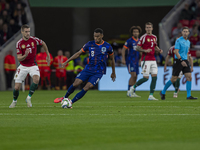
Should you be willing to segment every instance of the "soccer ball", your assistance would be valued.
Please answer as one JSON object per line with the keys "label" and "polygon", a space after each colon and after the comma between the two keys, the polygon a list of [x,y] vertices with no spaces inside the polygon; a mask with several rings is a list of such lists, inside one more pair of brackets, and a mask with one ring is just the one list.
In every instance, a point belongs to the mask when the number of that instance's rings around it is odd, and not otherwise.
{"label": "soccer ball", "polygon": [[64,108],[71,108],[72,104],[72,101],[68,98],[64,98],[61,103],[61,107]]}

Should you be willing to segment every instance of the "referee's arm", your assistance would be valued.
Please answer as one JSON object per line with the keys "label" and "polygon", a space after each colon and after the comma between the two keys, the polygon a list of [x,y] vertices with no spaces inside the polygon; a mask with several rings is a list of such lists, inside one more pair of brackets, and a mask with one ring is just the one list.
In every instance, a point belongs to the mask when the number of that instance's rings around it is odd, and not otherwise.
{"label": "referee's arm", "polygon": [[193,72],[193,57],[192,59],[191,55],[188,54],[188,60],[190,64],[191,68],[191,72]]}
{"label": "referee's arm", "polygon": [[180,54],[178,53],[179,51],[179,49],[175,49],[174,52],[178,59],[179,60],[181,61],[182,66],[187,67],[187,66],[186,62],[182,60]]}

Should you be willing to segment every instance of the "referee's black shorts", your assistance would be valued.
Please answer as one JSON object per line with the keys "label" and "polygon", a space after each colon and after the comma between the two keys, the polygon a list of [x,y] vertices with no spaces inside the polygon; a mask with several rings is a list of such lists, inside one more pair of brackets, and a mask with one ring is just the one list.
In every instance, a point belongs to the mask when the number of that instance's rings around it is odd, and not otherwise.
{"label": "referee's black shorts", "polygon": [[182,60],[186,62],[187,66],[188,67],[183,67],[180,60],[176,59],[175,58],[173,66],[173,70],[172,75],[175,76],[179,76],[179,74],[182,70],[183,74],[191,72],[190,66],[188,60]]}

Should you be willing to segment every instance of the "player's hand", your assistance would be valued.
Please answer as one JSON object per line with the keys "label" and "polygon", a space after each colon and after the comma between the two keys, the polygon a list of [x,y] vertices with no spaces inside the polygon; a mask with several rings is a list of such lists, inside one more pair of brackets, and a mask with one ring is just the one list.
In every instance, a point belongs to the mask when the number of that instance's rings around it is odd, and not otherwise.
{"label": "player's hand", "polygon": [[191,67],[191,72],[193,72],[193,67]]}
{"label": "player's hand", "polygon": [[166,70],[166,66],[164,66],[164,73]]}
{"label": "player's hand", "polygon": [[181,64],[183,67],[187,67],[187,65],[185,61],[182,61]]}
{"label": "player's hand", "polygon": [[50,57],[51,56],[47,55],[46,60],[49,67],[50,65]]}
{"label": "player's hand", "polygon": [[148,53],[152,51],[152,49],[147,49],[143,52]]}
{"label": "player's hand", "polygon": [[29,48],[28,50],[27,48],[24,55],[27,56],[28,56],[28,55],[30,52]]}
{"label": "player's hand", "polygon": [[114,73],[112,73],[111,76],[113,82],[114,82],[116,78],[116,74]]}
{"label": "player's hand", "polygon": [[163,53],[163,51],[164,50],[160,49],[160,53]]}
{"label": "player's hand", "polygon": [[122,59],[122,64],[125,65],[126,63],[125,59]]}
{"label": "player's hand", "polygon": [[66,60],[63,64],[62,62],[62,68],[66,68],[64,67],[66,66],[68,62]]}

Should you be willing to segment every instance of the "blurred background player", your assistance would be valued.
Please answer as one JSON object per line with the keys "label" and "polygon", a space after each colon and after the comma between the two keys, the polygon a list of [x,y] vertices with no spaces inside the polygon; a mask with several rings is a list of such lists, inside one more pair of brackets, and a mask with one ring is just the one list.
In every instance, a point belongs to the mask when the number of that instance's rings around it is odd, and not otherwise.
{"label": "blurred background player", "polygon": [[172,84],[176,81],[181,71],[182,71],[185,76],[187,80],[186,85],[187,95],[186,99],[190,100],[194,100],[198,99],[192,96],[191,95],[191,81],[192,79],[191,75],[191,71],[188,60],[188,53],[190,46],[190,42],[188,39],[189,32],[189,28],[187,27],[183,27],[182,32],[182,36],[176,40],[174,54],[175,52],[175,59],[173,67],[173,71],[171,79],[166,83],[163,89],[160,93],[161,99],[164,100],[165,100],[165,95],[166,91],[170,86]]}
{"label": "blurred background player", "polygon": [[50,65],[48,65],[46,59],[47,55],[43,47],[40,48],[40,54],[39,52],[36,56],[36,61],[40,71],[40,82],[38,86],[39,91],[41,88],[42,90],[45,82],[45,85],[46,89],[50,90],[51,88],[50,89],[51,85],[50,79],[51,73],[51,68],[50,68],[53,62],[53,58],[51,54],[49,52],[50,58]]}
{"label": "blurred background player", "polygon": [[[130,87],[134,85],[135,84],[137,80],[137,76],[139,73],[139,66],[140,52],[136,51],[136,47],[139,41],[139,35],[142,31],[141,27],[139,26],[133,26],[130,28],[130,32],[132,36],[132,37],[127,40],[124,45],[122,49],[122,64],[127,65],[128,71],[129,72],[131,76],[129,80],[128,87],[127,96],[132,97],[140,97],[135,92],[133,93],[130,92]],[[125,51],[128,50],[128,53],[126,59],[125,61]]]}
{"label": "blurred background player", "polygon": [[6,80],[6,87],[8,90],[12,90],[12,84],[11,86],[13,78],[13,77],[16,70],[16,63],[14,55],[13,57],[13,52],[11,49],[8,53],[8,55],[6,55],[4,61],[4,65]]}
{"label": "blurred background player", "polygon": [[151,74],[152,78],[151,84],[150,87],[150,94],[148,100],[159,100],[154,97],[153,96],[153,92],[154,94],[157,79],[157,75],[158,71],[156,60],[154,54],[155,56],[155,51],[159,51],[160,53],[164,52],[157,46],[157,38],[156,36],[152,34],[153,29],[153,25],[151,22],[147,22],[145,25],[146,34],[145,34],[142,36],[141,37],[136,48],[137,51],[142,52],[141,65],[142,70],[143,78],[136,82],[130,89],[131,93],[133,94],[136,87],[142,84],[148,80],[149,78],[149,74]]}
{"label": "blurred background player", "polygon": [[61,50],[59,50],[57,54],[59,55],[55,57],[53,63],[53,65],[56,69],[56,84],[55,89],[57,90],[61,90],[59,89],[65,90],[67,89],[66,82],[66,77],[67,79],[66,73],[66,69],[65,69],[68,64],[65,64],[67,65],[63,67],[62,64],[66,61],[68,60],[66,56],[63,56],[63,51]]}
{"label": "blurred background player", "polygon": [[[175,46],[176,45],[172,46],[169,50],[165,60],[164,71],[168,70],[166,68],[170,58],[171,57],[173,58],[172,62],[174,62],[174,54],[175,56],[174,49],[175,51]],[[178,78],[177,78],[176,82],[173,83],[173,85],[175,89],[175,91],[173,97],[176,98],[178,97],[178,93],[180,84],[180,79],[182,78],[183,74],[182,70],[179,74]],[[190,65],[191,63],[191,71],[193,71],[193,60],[191,56],[190,52],[190,50],[188,54]]]}
{"label": "blurred background player", "polygon": [[88,51],[90,55],[89,58],[89,64],[87,64],[85,68],[78,74],[74,82],[68,89],[65,96],[64,97],[55,99],[54,102],[57,101],[57,102],[61,101],[65,98],[68,98],[70,94],[72,94],[76,88],[78,86],[85,81],[87,81],[87,82],[83,89],[78,93],[75,96],[72,100],[72,104],[73,103],[77,101],[83,97],[89,89],[93,88],[99,81],[102,78],[103,74],[106,74],[107,59],[109,55],[112,60],[112,70],[111,77],[114,82],[116,77],[115,72],[115,65],[114,54],[112,46],[108,43],[103,40],[103,30],[99,28],[98,28],[94,30],[94,40],[87,43],[83,46],[83,48],[76,53],[65,62],[63,64],[64,67],[68,62],[77,58],[83,53],[87,52]]}
{"label": "blurred background player", "polygon": [[31,97],[36,89],[37,89],[38,83],[39,83],[40,75],[39,69],[36,63],[35,59],[37,51],[37,45],[39,45],[43,46],[47,54],[47,63],[50,64],[50,57],[49,52],[47,46],[44,41],[41,40],[35,37],[30,36],[30,28],[28,25],[24,25],[21,27],[21,31],[22,37],[17,43],[16,46],[17,54],[17,58],[20,63],[20,64],[17,69],[16,73],[14,77],[15,81],[15,86],[13,92],[13,101],[9,107],[9,108],[13,108],[15,107],[17,103],[17,99],[19,95],[19,91],[22,83],[28,74],[33,78],[33,82],[30,87],[29,93],[26,99],[27,105],[28,107],[32,107],[31,98]]}

